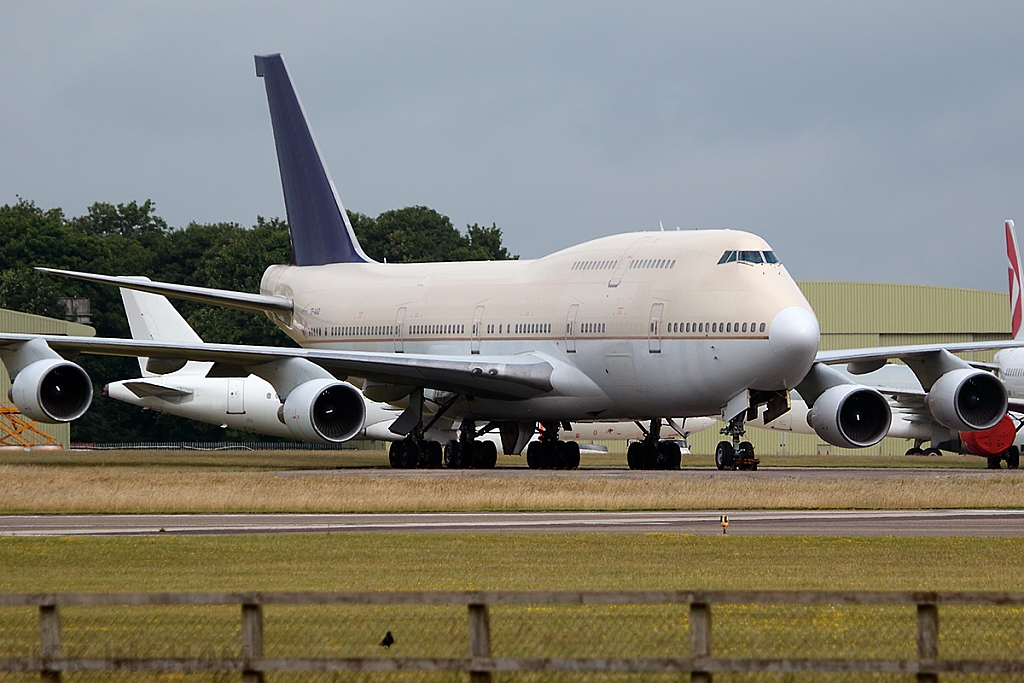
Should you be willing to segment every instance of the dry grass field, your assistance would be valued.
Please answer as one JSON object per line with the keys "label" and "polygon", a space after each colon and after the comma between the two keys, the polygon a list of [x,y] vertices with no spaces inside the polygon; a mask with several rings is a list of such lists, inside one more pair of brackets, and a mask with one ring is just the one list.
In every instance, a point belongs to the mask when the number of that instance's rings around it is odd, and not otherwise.
{"label": "dry grass field", "polygon": [[[705,467],[674,472],[629,472],[587,467],[573,472],[535,472],[519,466],[492,471],[395,471],[383,466],[381,452],[250,452],[96,451],[92,452],[4,452],[0,458],[0,513],[306,512],[461,511],[723,509],[821,509],[1016,508],[1024,505],[1024,471],[965,472],[962,467],[981,460],[948,455],[942,458],[886,458],[874,455],[856,458],[947,466],[942,472],[903,477],[859,476],[845,472],[818,471],[814,476],[752,476]],[[839,465],[849,456],[808,457],[798,461]]]}

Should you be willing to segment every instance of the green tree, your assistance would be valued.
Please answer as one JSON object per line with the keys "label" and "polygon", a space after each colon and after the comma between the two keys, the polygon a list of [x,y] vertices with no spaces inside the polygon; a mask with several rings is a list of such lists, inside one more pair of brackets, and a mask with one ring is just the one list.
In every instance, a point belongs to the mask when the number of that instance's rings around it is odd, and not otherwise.
{"label": "green tree", "polygon": [[477,225],[467,226],[467,234],[462,234],[453,225],[448,217],[428,207],[415,206],[382,212],[376,219],[349,211],[350,221],[364,251],[374,260],[395,263],[482,260],[503,260],[514,258],[501,243],[501,230],[495,224],[490,228]]}

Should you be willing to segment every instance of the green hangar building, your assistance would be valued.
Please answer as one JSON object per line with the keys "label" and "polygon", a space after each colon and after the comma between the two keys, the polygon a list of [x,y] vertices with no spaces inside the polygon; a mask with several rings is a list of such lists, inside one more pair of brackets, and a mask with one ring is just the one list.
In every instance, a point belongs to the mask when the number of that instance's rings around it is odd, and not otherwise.
{"label": "green hangar building", "polygon": [[[11,382],[6,370],[0,363],[0,429],[0,448],[20,448],[24,447],[59,446],[65,449],[70,445],[70,425],[66,423],[62,424],[45,424],[35,423],[19,414],[8,398]],[[95,336],[95,329],[87,325],[4,309],[0,309],[0,330],[9,333],[42,334],[74,336]]]}
{"label": "green hangar building", "polygon": [[[981,290],[915,285],[812,281],[798,283],[816,313],[821,327],[821,350],[945,342],[962,342],[1010,339],[1010,307],[1008,294]],[[907,440],[886,438],[876,446],[865,449],[841,449],[824,443],[817,436],[748,428],[746,438],[753,443],[757,454],[868,453],[902,455],[912,445]],[[723,439],[715,427],[690,436],[691,451],[696,454],[713,454],[717,442]],[[962,354],[965,359],[986,362],[993,361],[994,352]]]}

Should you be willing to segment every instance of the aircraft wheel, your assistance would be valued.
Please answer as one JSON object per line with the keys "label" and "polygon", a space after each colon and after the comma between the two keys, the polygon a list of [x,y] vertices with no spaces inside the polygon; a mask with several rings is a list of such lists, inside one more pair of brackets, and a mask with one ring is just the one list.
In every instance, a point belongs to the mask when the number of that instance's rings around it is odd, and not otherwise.
{"label": "aircraft wheel", "polygon": [[442,445],[436,441],[427,441],[426,456],[426,462],[425,467],[432,469],[437,469],[442,467],[443,457]]}
{"label": "aircraft wheel", "polygon": [[530,469],[542,469],[544,460],[543,455],[543,445],[539,442],[534,441],[529,443],[527,450],[527,464]]}
{"label": "aircraft wheel", "polygon": [[557,444],[559,467],[561,469],[574,469],[578,468],[580,461],[580,454],[579,443],[572,441],[559,441]]}
{"label": "aircraft wheel", "polygon": [[478,468],[491,469],[495,467],[497,458],[497,452],[496,445],[490,441],[474,441],[475,460],[474,465]]}
{"label": "aircraft wheel", "polygon": [[931,457],[941,456],[942,454],[941,450],[936,448],[929,448],[924,450],[923,455]]}
{"label": "aircraft wheel", "polygon": [[449,440],[444,447],[443,458],[445,467],[454,469],[459,467],[460,463],[459,452],[460,446],[458,440]]}
{"label": "aircraft wheel", "polygon": [[681,461],[681,453],[678,444],[674,441],[659,441],[658,446],[661,469],[670,470],[676,470],[680,469]]}
{"label": "aircraft wheel", "polygon": [[988,457],[986,469],[992,469],[997,470],[1001,468],[1002,457],[998,456]]}
{"label": "aircraft wheel", "polygon": [[639,442],[633,442],[628,445],[627,452],[627,465],[631,470],[641,469],[642,464],[641,457],[641,448],[642,444]]}
{"label": "aircraft wheel", "polygon": [[924,455],[924,451],[921,449],[916,447],[912,447],[906,451],[905,456],[919,456]]}
{"label": "aircraft wheel", "polygon": [[734,458],[735,452],[731,443],[727,441],[722,441],[717,444],[715,456],[716,467],[720,470],[733,469],[734,465]]}
{"label": "aircraft wheel", "polygon": [[645,439],[641,444],[641,456],[640,460],[641,464],[641,469],[648,470],[660,469],[660,456],[657,442],[652,442]]}
{"label": "aircraft wheel", "polygon": [[391,442],[389,449],[389,462],[392,468],[401,468],[404,457],[404,442],[401,441]]}
{"label": "aircraft wheel", "polygon": [[1020,456],[1019,449],[1015,446],[1011,446],[1006,453],[1004,457],[1008,469],[1019,469],[1019,460]]}

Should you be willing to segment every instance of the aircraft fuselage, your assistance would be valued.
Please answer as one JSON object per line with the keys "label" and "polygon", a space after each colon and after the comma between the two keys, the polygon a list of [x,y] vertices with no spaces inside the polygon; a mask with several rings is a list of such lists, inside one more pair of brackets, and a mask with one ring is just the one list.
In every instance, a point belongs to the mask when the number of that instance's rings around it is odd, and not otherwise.
{"label": "aircraft fuselage", "polygon": [[[793,388],[805,375],[818,349],[818,325],[810,306],[782,263],[765,263],[761,257],[772,249],[758,236],[729,229],[622,234],[594,240],[535,260],[406,264],[344,263],[316,266],[270,266],[262,279],[261,293],[292,298],[294,315],[270,318],[303,347],[416,354],[501,356],[528,353],[547,358],[556,367],[553,392],[534,398],[511,401],[476,398],[456,407],[456,413],[483,419],[555,420],[630,419],[662,415],[701,416],[718,413],[731,398],[748,389],[777,390]],[[729,249],[758,257],[719,263]]]}

